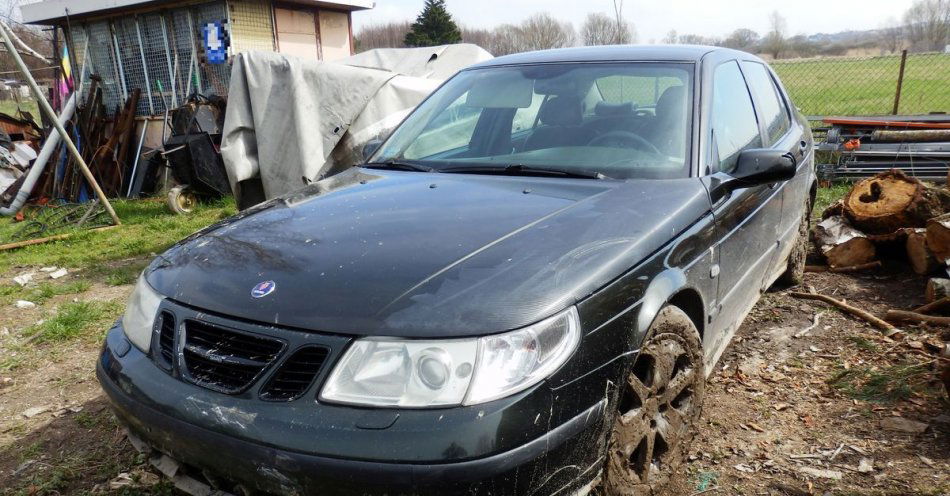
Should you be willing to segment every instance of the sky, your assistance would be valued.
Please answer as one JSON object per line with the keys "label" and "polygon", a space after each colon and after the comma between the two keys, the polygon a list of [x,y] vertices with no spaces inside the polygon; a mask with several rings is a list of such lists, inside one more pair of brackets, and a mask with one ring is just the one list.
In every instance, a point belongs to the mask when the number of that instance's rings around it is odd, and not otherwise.
{"label": "sky", "polygon": [[[624,0],[624,16],[635,25],[641,43],[659,42],[669,30],[674,29],[680,34],[697,34],[707,36],[723,36],[740,27],[748,27],[762,34],[768,31],[768,14],[776,10],[787,19],[789,35],[822,33],[879,28],[890,17],[900,19],[913,0],[861,0],[860,5],[848,1],[810,0]],[[488,28],[505,22],[516,23],[537,12],[547,12],[563,21],[571,21],[577,29],[588,12],[600,11],[613,14],[613,0],[446,0],[447,7],[457,22],[466,26]],[[356,30],[365,25],[398,20],[413,20],[421,10],[424,0],[376,0],[376,7],[368,11],[355,12],[353,18]]]}

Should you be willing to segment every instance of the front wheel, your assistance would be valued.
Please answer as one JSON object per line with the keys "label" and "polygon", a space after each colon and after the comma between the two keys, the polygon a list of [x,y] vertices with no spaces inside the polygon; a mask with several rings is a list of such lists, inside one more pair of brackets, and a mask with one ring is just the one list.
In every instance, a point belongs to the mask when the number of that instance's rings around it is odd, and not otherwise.
{"label": "front wheel", "polygon": [[787,286],[796,286],[801,285],[804,281],[804,273],[808,249],[811,210],[810,204],[806,202],[804,213],[799,225],[798,234],[793,247],[788,257],[786,269],[784,273],[778,278],[777,282],[782,285]]}
{"label": "front wheel", "polygon": [[698,330],[689,317],[679,308],[669,305],[662,309],[652,324],[632,369],[621,388],[617,404],[617,414],[608,444],[607,462],[602,490],[605,495],[632,496],[650,495],[667,484],[671,476],[683,462],[695,433],[694,426],[700,415],[704,396],[705,374],[702,347]]}

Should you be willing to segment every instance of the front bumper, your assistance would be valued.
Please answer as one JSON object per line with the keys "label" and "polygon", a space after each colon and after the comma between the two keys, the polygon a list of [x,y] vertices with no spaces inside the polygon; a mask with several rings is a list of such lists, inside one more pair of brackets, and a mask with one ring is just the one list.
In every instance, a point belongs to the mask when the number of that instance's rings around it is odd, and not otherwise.
{"label": "front bumper", "polygon": [[[598,474],[602,459],[607,399],[578,408],[576,402],[560,400],[556,404],[551,390],[543,385],[508,398],[483,405],[431,410],[378,410],[320,404],[312,396],[287,403],[263,402],[256,398],[221,394],[175,379],[157,366],[150,357],[129,344],[119,324],[109,332],[97,365],[97,375],[121,422],[153,448],[181,462],[231,484],[275,494],[373,495],[432,494],[552,495],[572,493],[588,484]],[[570,391],[558,390],[558,395],[570,395]]]}

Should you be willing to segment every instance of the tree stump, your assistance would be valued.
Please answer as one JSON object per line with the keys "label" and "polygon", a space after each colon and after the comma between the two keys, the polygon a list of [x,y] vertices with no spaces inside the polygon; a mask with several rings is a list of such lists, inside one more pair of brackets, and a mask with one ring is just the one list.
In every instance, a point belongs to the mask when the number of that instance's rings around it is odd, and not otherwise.
{"label": "tree stump", "polygon": [[845,218],[839,216],[833,216],[817,224],[814,230],[815,243],[821,253],[825,256],[830,267],[847,267],[860,265],[873,261],[876,256],[876,250],[874,245],[864,234],[850,226]]}
{"label": "tree stump", "polygon": [[870,234],[887,234],[906,227],[923,227],[928,220],[950,210],[950,191],[930,187],[896,169],[893,169],[856,183],[843,200],[843,212],[854,227]]}
{"label": "tree stump", "polygon": [[914,272],[920,275],[926,275],[936,270],[940,265],[935,258],[931,250],[927,247],[926,230],[922,229],[914,229],[908,233],[905,245],[908,258]]}
{"label": "tree stump", "polygon": [[945,297],[950,296],[950,279],[938,278],[932,278],[928,280],[925,291],[925,297],[928,303]]}

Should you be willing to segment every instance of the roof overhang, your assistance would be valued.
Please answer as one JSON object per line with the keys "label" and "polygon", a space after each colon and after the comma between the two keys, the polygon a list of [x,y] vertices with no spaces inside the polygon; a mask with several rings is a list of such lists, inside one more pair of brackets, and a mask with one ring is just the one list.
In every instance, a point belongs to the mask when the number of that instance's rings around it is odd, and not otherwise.
{"label": "roof overhang", "polygon": [[[56,24],[64,20],[68,17],[73,18],[114,14],[135,9],[163,6],[173,7],[177,4],[193,3],[173,0],[44,0],[39,2],[20,6],[23,22],[30,24]],[[290,0],[294,3],[349,11],[372,9],[375,5],[375,0]]]}

